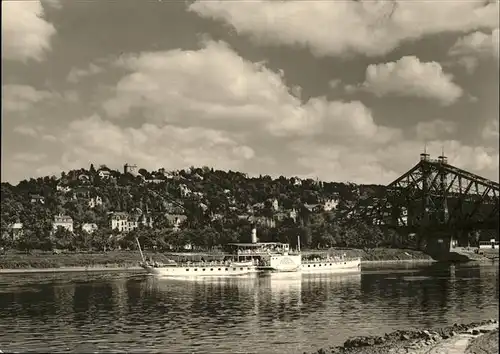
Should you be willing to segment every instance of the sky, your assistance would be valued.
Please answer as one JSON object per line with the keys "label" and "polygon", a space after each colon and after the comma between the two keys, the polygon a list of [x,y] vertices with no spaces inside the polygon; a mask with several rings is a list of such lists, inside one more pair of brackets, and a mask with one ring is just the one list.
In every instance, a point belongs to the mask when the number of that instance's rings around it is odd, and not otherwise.
{"label": "sky", "polygon": [[499,2],[479,0],[403,1],[376,0],[286,1],[256,0],[250,1],[84,0],[3,1],[2,6],[2,100],[1,181],[15,183],[27,178],[50,175],[101,164],[121,170],[126,162],[150,170],[206,166],[258,175],[312,177],[327,181],[388,184],[416,164],[425,147],[434,159],[443,151],[451,164],[498,182],[499,174]]}

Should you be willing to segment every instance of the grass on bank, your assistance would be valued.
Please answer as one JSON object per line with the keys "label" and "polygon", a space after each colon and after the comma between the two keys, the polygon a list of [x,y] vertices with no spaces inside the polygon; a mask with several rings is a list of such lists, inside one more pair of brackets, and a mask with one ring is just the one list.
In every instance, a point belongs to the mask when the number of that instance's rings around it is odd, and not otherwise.
{"label": "grass on bank", "polygon": [[[52,268],[71,267],[95,267],[99,266],[110,267],[126,267],[137,266],[141,259],[139,251],[118,251],[87,253],[81,253],[67,252],[59,254],[54,254],[51,252],[34,252],[30,254],[19,252],[9,251],[0,256],[0,269]],[[378,248],[364,250],[358,249],[302,250],[303,257],[318,255],[323,255],[327,253],[336,256],[340,256],[344,254],[348,257],[360,257],[365,261],[431,260],[430,256],[420,251],[405,249]],[[185,259],[189,256],[190,259],[199,261],[202,257],[206,260],[218,259],[222,259],[223,255],[214,254],[210,256],[206,254],[194,253],[156,253],[145,251],[145,256],[150,256],[155,260],[161,262],[165,262],[169,259],[180,260]]]}

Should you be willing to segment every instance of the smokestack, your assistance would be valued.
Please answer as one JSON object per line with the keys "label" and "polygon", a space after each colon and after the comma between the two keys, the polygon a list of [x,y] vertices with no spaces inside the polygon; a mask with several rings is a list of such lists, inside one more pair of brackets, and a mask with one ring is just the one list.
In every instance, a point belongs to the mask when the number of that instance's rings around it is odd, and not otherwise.
{"label": "smokestack", "polygon": [[257,231],[255,227],[255,225],[252,229],[251,240],[252,243],[257,243]]}

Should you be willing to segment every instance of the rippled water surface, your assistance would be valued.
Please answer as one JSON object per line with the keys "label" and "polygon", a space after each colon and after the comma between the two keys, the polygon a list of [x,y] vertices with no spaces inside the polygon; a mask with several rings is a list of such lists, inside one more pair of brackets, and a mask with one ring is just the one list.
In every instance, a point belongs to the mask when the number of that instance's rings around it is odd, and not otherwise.
{"label": "rippled water surface", "polygon": [[498,263],[487,265],[426,265],[409,269],[399,267],[364,270],[361,275],[282,275],[251,278],[194,281],[158,280],[139,274],[112,274],[0,275],[0,349],[10,351],[65,351],[80,352],[113,351],[234,353],[238,352],[285,353],[300,353],[331,345],[341,345],[349,336],[365,334],[381,334],[396,329],[450,324],[498,317]]}

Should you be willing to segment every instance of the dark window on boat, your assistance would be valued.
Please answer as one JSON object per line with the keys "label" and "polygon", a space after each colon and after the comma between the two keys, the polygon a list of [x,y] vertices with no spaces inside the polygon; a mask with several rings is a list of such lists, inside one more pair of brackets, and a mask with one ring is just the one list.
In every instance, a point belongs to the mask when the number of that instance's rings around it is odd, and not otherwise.
{"label": "dark window on boat", "polygon": [[313,265],[313,267],[316,267],[316,265]]}
{"label": "dark window on boat", "polygon": [[218,271],[222,270],[220,269],[222,268],[218,268]]}
{"label": "dark window on boat", "polygon": [[202,271],[205,271],[205,268],[203,268]]}
{"label": "dark window on boat", "polygon": [[328,264],[331,266],[332,266],[332,263]]}
{"label": "dark window on boat", "polygon": [[310,265],[307,266],[310,267]]}
{"label": "dark window on boat", "polygon": [[199,269],[195,268],[194,271],[197,271]]}
{"label": "dark window on boat", "polygon": [[240,267],[240,270],[243,270],[245,268]]}
{"label": "dark window on boat", "polygon": [[250,267],[247,267],[247,270],[250,270]]}
{"label": "dark window on boat", "polygon": [[346,262],[343,263],[346,264]]}
{"label": "dark window on boat", "polygon": [[186,271],[189,271],[189,268],[187,268]]}
{"label": "dark window on boat", "polygon": [[236,268],[233,268],[233,270],[236,270]]}
{"label": "dark window on boat", "polygon": [[228,268],[225,268],[225,271],[228,271]]}
{"label": "dark window on boat", "polygon": [[210,271],[213,271],[213,268],[210,268]]}
{"label": "dark window on boat", "polygon": [[321,267],[321,264],[317,265],[320,267]]}

